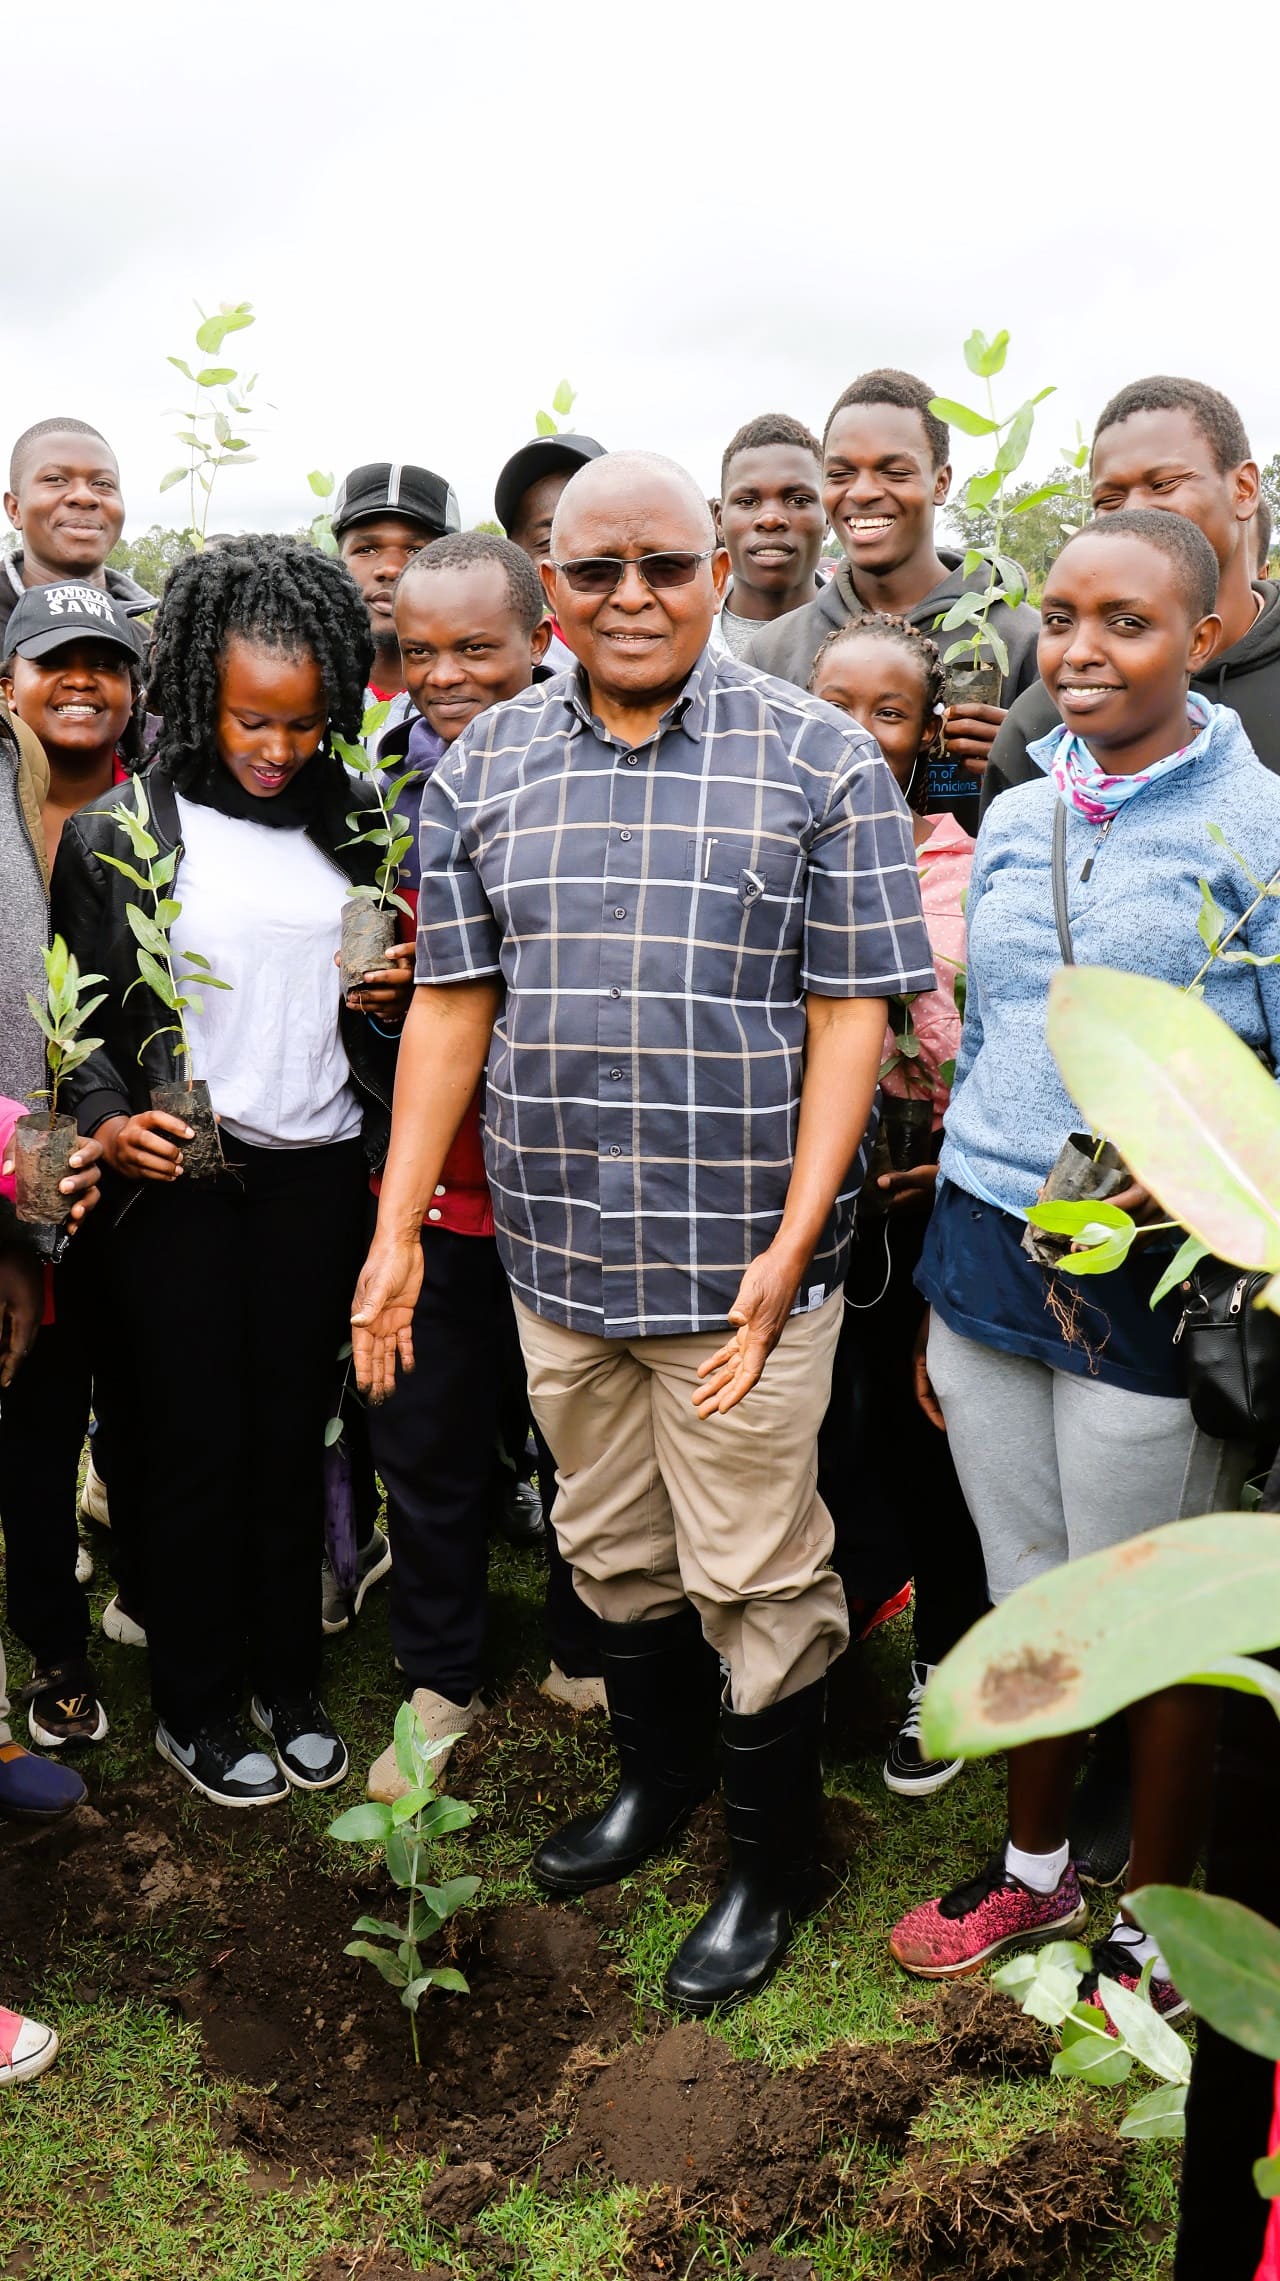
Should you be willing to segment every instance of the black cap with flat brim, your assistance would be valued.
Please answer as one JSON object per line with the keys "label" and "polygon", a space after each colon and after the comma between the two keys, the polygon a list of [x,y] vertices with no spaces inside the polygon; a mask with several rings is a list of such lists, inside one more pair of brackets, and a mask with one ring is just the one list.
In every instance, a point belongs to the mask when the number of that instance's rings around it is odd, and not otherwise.
{"label": "black cap with flat brim", "polygon": [[361,465],[348,474],[338,488],[331,514],[331,527],[336,538],[355,525],[385,516],[394,516],[419,524],[437,537],[460,531],[461,519],[457,498],[448,480],[426,468],[409,463],[378,462]]}
{"label": "black cap with flat brim", "polygon": [[590,436],[571,433],[535,438],[514,454],[500,472],[495,489],[495,514],[508,536],[518,518],[521,503],[529,488],[548,474],[565,470],[573,473],[588,462],[606,455],[606,447]]}
{"label": "black cap with flat brim", "polygon": [[104,589],[79,581],[62,581],[27,588],[14,604],[3,638],[5,654],[34,659],[81,640],[94,640],[121,648],[135,664],[141,662],[142,650],[138,629],[120,601]]}

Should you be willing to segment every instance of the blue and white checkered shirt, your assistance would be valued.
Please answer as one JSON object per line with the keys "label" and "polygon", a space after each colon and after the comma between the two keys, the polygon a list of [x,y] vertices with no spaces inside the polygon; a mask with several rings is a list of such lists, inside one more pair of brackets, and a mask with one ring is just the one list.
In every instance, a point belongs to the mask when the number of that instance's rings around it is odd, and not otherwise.
{"label": "blue and white checkered shirt", "polygon": [[[631,750],[591,716],[584,676],[571,671],[477,717],[441,762],[422,796],[416,981],[431,985],[502,975],[506,988],[487,1069],[485,1144],[499,1246],[516,1295],[533,1311],[571,1329],[616,1338],[722,1328],[746,1267],[776,1236],[792,1171],[806,1026],[805,994],[878,997],[934,987],[908,812],[872,739],[816,698],[708,648],[649,742]],[[866,1167],[861,1153],[801,1287],[800,1306],[816,1306],[844,1277],[852,1200]]]}

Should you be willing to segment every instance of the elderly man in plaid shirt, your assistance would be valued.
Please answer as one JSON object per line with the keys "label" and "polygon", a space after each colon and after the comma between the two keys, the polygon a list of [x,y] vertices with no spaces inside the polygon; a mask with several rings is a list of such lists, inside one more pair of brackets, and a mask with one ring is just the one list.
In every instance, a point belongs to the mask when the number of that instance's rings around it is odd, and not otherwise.
{"label": "elderly man in plaid shirt", "polygon": [[655,455],[617,453],[586,465],[562,493],[543,583],[579,667],[483,715],[459,738],[423,796],[416,992],[400,1049],[393,1130],[374,1241],[353,1308],[356,1371],[377,1399],[410,1364],[422,1221],[453,1134],[482,1072],[486,1074],[485,1147],[500,1247],[513,1289],[535,1414],[558,1459],[555,1525],[581,1595],[603,1620],[606,1684],[621,1776],[612,1800],[542,1843],[532,1869],[546,1889],[572,1894],[619,1879],[667,1842],[716,1780],[719,1739],[732,1868],[725,1886],[669,1967],[667,1997],[692,2013],[739,2000],[765,1984],[812,1893],[820,1836],[823,1675],[849,1638],[829,1516],[816,1491],[816,1448],[839,1326],[852,1201],[862,1177],[889,994],[933,987],[909,818],[875,742],[824,704],[707,647],[729,565],[692,478]]}

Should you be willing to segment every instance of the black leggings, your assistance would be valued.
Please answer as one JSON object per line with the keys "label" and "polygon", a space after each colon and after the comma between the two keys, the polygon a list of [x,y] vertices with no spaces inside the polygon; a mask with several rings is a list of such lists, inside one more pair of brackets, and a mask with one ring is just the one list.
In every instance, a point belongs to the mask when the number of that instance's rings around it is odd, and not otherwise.
{"label": "black leggings", "polygon": [[367,1167],[358,1141],[316,1148],[265,1150],[225,1138],[232,1169],[211,1183],[142,1184],[113,1233],[117,1286],[126,1342],[140,1363],[132,1393],[130,1431],[137,1453],[138,1536],[155,1710],[181,1733],[205,1718],[236,1710],[245,1684],[265,1693],[295,1693],[317,1684],[320,1657],[319,1574],[323,1543],[323,1431],[362,1251],[367,1203]]}

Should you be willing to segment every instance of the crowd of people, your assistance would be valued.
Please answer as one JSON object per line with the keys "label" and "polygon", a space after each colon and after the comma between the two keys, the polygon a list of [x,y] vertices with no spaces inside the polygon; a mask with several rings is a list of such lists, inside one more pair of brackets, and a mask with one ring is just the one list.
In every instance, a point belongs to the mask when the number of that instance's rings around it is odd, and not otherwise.
{"label": "crowd of people", "polygon": [[[925,1800],[963,1772],[924,1753],[919,1720],[932,1669],[986,1609],[1047,1569],[1187,1513],[1228,1508],[1271,1451],[1211,1441],[1193,1423],[1180,1371],[1177,1300],[1148,1305],[1171,1243],[1156,1235],[1083,1295],[1027,1245],[1027,1216],[1077,1118],[1045,1040],[1048,989],[1065,953],[1183,984],[1198,976],[1203,882],[1249,955],[1209,967],[1207,1000],[1273,1066],[1280,1036],[1280,917],[1251,883],[1280,874],[1280,607],[1256,462],[1235,407],[1204,382],[1151,377],[1109,402],[1092,438],[1093,517],[1058,554],[1039,606],[996,606],[999,703],[949,702],[938,620],[987,577],[939,542],[951,443],[921,379],[879,369],[839,394],[820,438],[792,416],[762,415],[729,440],[714,500],[675,462],[570,433],[535,438],[500,471],[494,531],[464,530],[450,481],[422,465],[367,462],[336,493],[333,555],[281,535],[226,537],[181,560],[156,598],[107,565],[125,518],[115,457],[82,421],[43,420],[13,448],[0,687],[0,1082],[7,1136],[43,1085],[43,951],[59,937],[100,992],[92,1048],[62,1086],[80,1138],[65,1185],[73,1237],[50,1267],[8,1206],[1,1253],[0,1488],[10,1629],[29,1654],[26,1749],[0,1719],[0,1813],[48,1818],[85,1796],[69,1757],[106,1736],[77,1523],[77,1481],[112,1562],[107,1641],[148,1653],[159,1756],[216,1807],[257,1809],[346,1779],[349,1753],[322,1700],[323,1643],[386,1578],[396,1667],[440,1758],[485,1711],[487,1549],[496,1528],[544,1550],[548,1693],[574,1713],[608,1712],[619,1763],[614,1794],[541,1844],[531,1874],[548,1893],[575,1895],[631,1874],[718,1788],[730,1843],[727,1877],[667,1968],[667,2000],[696,2015],[747,1999],[769,1980],[818,1887],[828,1678],[853,1642],[911,1606],[912,1685],[882,1771],[891,1792]],[[1153,1697],[1092,1743],[1046,1742],[1010,1754],[1008,1840],[883,1932],[907,1973],[941,1979],[1086,1923],[1084,1884],[1189,1880],[1206,1838],[1215,1736],[1213,1699],[1195,1688]],[[336,749],[364,738],[398,816],[397,940],[346,989],[337,974],[345,900],[379,893],[378,784]],[[1266,2144],[1266,2074],[1202,2037],[1198,2153],[1229,2111],[1237,2169]],[[1163,1958],[1119,1907],[1092,1964],[1173,2016],[1186,2009]],[[353,1563],[326,1547],[326,1422],[340,1401],[357,1523]],[[52,2030],[0,2010],[0,2081],[37,2073],[57,2049]],[[152,1094],[207,1083],[223,1161],[202,1175],[193,1116]],[[1221,1885],[1257,1902],[1258,1873],[1231,1839]],[[176,1017],[155,957],[157,924],[188,1002]],[[376,1799],[404,1789],[389,1751],[366,1774]]]}

